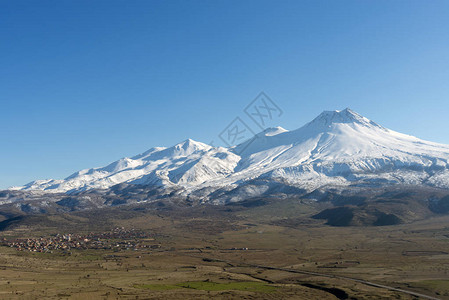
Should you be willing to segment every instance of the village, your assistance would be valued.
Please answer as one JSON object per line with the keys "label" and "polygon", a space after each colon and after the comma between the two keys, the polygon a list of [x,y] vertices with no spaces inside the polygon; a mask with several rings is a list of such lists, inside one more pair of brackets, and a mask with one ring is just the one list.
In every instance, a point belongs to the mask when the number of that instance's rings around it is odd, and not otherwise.
{"label": "village", "polygon": [[0,241],[1,245],[13,248],[19,251],[25,251],[45,253],[53,253],[53,251],[60,251],[69,253],[73,249],[83,250],[92,249],[98,249],[119,251],[130,250],[136,250],[148,248],[154,249],[160,247],[160,244],[148,243],[150,241],[154,241],[154,235],[147,232],[131,229],[127,229],[120,227],[107,232],[97,233],[89,233],[84,235],[71,233],[65,234],[57,234],[53,236],[47,237],[20,239],[13,239],[11,240],[4,238]]}

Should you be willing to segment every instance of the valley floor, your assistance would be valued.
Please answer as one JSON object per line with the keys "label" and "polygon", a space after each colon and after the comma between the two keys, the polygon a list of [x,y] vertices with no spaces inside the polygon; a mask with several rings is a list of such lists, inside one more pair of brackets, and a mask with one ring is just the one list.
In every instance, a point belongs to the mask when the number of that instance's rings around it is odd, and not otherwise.
{"label": "valley floor", "polygon": [[117,227],[134,228],[147,232],[151,237],[130,237],[149,247],[129,248],[56,250],[51,253],[21,251],[5,246],[0,247],[0,299],[208,299],[212,297],[219,299],[392,299],[449,299],[449,216],[443,216],[409,224],[378,227],[331,227],[308,217],[314,209],[293,200],[252,207],[201,207],[172,210],[139,210],[125,215],[112,210],[103,212],[102,222],[95,222],[99,216],[91,212],[81,212],[59,216],[42,217],[39,222],[18,224],[0,232],[0,239],[13,240],[17,238],[49,236],[59,233],[80,233],[111,229]]}

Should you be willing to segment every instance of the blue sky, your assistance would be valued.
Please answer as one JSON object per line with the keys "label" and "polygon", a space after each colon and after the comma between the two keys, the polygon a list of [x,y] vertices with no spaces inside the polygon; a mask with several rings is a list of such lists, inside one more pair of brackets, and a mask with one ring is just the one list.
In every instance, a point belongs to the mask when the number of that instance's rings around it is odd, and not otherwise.
{"label": "blue sky", "polygon": [[218,141],[217,135],[237,116],[245,117],[242,109],[263,90],[285,111],[277,123],[288,129],[298,128],[324,110],[350,108],[389,128],[425,139],[449,144],[448,122],[449,102],[449,1],[244,1],[146,1],[0,1],[0,101],[1,107],[0,130],[0,188],[23,184],[35,179],[63,178],[80,169],[104,165],[121,157],[135,155],[154,146],[169,146],[188,138],[205,142]]}

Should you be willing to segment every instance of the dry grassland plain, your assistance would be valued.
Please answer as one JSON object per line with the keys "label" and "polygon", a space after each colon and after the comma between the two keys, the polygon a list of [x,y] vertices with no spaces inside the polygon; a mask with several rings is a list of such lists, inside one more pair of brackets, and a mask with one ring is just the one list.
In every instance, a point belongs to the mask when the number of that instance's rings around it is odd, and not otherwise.
{"label": "dry grassland plain", "polygon": [[[377,227],[334,227],[325,225],[323,221],[309,218],[316,208],[292,200],[253,207],[215,207],[203,206],[191,208],[159,210],[136,210],[125,213],[113,209],[100,212],[79,212],[70,214],[38,217],[29,222],[20,222],[1,231],[0,238],[10,239],[32,237],[44,237],[59,233],[84,233],[90,231],[105,231],[115,227],[134,228],[154,234],[154,238],[140,241],[149,248],[119,250],[112,249],[57,251],[46,253],[23,251],[4,246],[0,247],[0,299],[208,299],[212,297],[218,299],[424,299],[449,299],[449,216],[442,216],[407,224]],[[102,219],[101,227],[97,221],[100,213]]]}

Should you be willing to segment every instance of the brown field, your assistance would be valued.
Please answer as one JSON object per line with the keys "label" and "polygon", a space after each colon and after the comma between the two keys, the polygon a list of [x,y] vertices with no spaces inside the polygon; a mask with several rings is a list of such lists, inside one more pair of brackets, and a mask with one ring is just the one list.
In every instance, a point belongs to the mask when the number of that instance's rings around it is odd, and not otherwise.
{"label": "brown field", "polygon": [[292,199],[253,207],[230,206],[216,207],[205,206],[159,210],[126,210],[110,209],[99,212],[77,212],[72,214],[36,217],[10,226],[0,233],[0,238],[35,237],[55,234],[107,230],[117,226],[144,230],[155,234],[154,238],[146,238],[143,243],[160,245],[160,248],[116,251],[112,250],[72,250],[70,254],[59,251],[48,253],[20,251],[7,247],[0,247],[0,299],[207,299],[212,298],[224,299],[424,299],[424,295],[438,299],[449,299],[449,216],[442,216],[407,224],[377,227],[330,227],[320,220],[314,220],[309,217],[317,211],[316,207]]}

